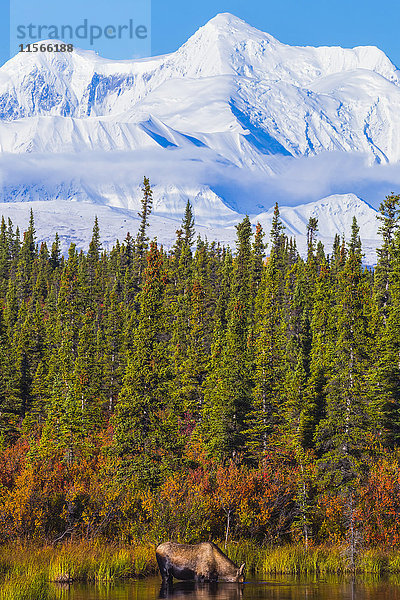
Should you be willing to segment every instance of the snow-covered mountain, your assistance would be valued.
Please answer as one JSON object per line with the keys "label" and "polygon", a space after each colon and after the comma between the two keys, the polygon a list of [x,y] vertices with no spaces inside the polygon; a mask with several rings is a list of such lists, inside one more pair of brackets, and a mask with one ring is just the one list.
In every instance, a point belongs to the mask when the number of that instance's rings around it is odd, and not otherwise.
{"label": "snow-covered mountain", "polygon": [[[332,241],[337,232],[346,238],[350,237],[353,217],[356,216],[360,229],[367,233],[370,238],[376,240],[378,236],[378,221],[376,217],[377,213],[371,206],[353,194],[346,195],[333,195],[316,202],[290,207],[284,206],[280,208],[281,219],[286,229],[286,235],[294,237],[298,235],[306,237],[307,224],[310,217],[316,217],[318,221],[318,230],[320,238]],[[261,223],[266,231],[270,231],[272,223],[273,207],[270,210],[257,216],[257,220]]]}
{"label": "snow-covered mountain", "polygon": [[[366,192],[381,193],[388,182],[387,194],[400,180],[396,171],[400,156],[400,72],[379,48],[290,47],[229,14],[220,14],[198,30],[182,47],[172,54],[140,60],[118,61],[102,59],[93,52],[76,50],[71,53],[19,53],[0,69],[0,172],[2,179],[1,199],[4,203],[29,202],[50,202],[55,209],[73,201],[94,204],[93,215],[101,206],[118,220],[123,210],[134,219],[140,202],[140,181],[146,173],[155,185],[155,216],[179,221],[188,197],[193,202],[199,225],[220,230],[234,225],[245,212],[267,224],[274,199],[303,206],[281,210],[289,231],[300,238],[305,235],[304,220],[314,210],[320,220],[321,237],[328,239],[335,233],[346,233],[354,213],[360,219],[363,239],[377,240],[373,209],[350,193],[356,191],[373,202]],[[331,191],[336,195],[314,202]],[[4,212],[18,210],[4,205]]]}
{"label": "snow-covered mountain", "polygon": [[92,52],[77,50],[71,53],[20,53],[0,69],[0,117],[2,121],[1,150],[11,152],[32,151],[47,152],[89,149],[129,149],[157,144],[162,146],[205,145],[235,163],[268,167],[263,158],[271,154],[283,154],[296,156],[313,155],[325,150],[363,151],[379,162],[400,160],[400,73],[381,50],[375,47],[342,48],[338,47],[291,47],[256,29],[230,14],[220,14],[198,30],[178,51],[170,55],[131,61],[113,61],[100,58]]}
{"label": "snow-covered mountain", "polygon": [[[333,195],[311,203],[299,205],[295,207],[282,206],[280,209],[281,219],[285,227],[285,233],[289,236],[297,239],[299,251],[304,255],[306,251],[306,245],[307,224],[310,217],[316,217],[318,221],[318,238],[324,245],[327,253],[331,253],[334,236],[338,234],[348,240],[351,235],[352,218],[356,216],[358,224],[363,235],[363,248],[366,264],[372,264],[376,263],[376,247],[379,242],[377,212],[368,204],[353,194]],[[272,224],[273,207],[266,212],[258,215],[256,220],[262,224],[264,231],[269,232]]]}
{"label": "snow-covered mountain", "polygon": [[[37,200],[29,202],[13,202],[5,203],[0,206],[0,214],[18,224],[23,228],[28,226],[31,207],[34,211],[36,228],[39,242],[53,240],[56,230],[59,234],[62,251],[66,254],[71,241],[79,248],[86,249],[92,234],[94,215],[98,217],[103,245],[107,250],[112,247],[116,239],[123,240],[128,232],[136,234],[139,224],[139,219],[136,212],[99,204],[84,202],[75,202],[59,200]],[[331,253],[334,235],[338,233],[346,239],[350,239],[353,216],[357,216],[363,236],[364,263],[372,265],[376,263],[376,249],[378,242],[376,211],[366,203],[352,194],[342,196],[338,195],[325,198],[319,201],[295,207],[282,206],[280,210],[286,234],[290,237],[296,238],[298,249],[302,255],[306,255],[306,228],[309,217],[314,216],[318,218],[318,238],[324,245],[327,253]],[[234,226],[243,216],[234,212],[226,218],[216,219],[207,225],[200,225],[204,205],[194,203],[197,224],[196,230],[202,237],[235,248],[236,230]],[[179,225],[174,215],[155,213],[150,220],[150,236],[155,237],[168,248],[172,247],[176,238],[176,231]],[[271,229],[273,208],[266,212],[252,217],[253,229],[260,221],[266,234],[265,242],[269,243],[269,233]],[[183,190],[165,190],[168,195],[173,193],[187,198]],[[213,208],[207,205],[207,216]],[[156,202],[161,200],[156,194]]]}

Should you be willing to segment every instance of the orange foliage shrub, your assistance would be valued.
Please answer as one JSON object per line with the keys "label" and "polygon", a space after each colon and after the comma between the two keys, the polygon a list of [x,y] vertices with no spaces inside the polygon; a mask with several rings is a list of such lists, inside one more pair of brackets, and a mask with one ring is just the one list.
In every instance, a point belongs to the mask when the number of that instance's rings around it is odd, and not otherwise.
{"label": "orange foliage shrub", "polygon": [[170,476],[165,482],[158,493],[153,494],[149,492],[143,494],[143,507],[147,513],[149,522],[162,539],[173,539],[186,542],[210,539],[221,539],[225,537],[228,520],[230,537],[236,538],[249,537],[267,541],[283,540],[288,537],[290,529],[290,521],[293,515],[296,485],[291,469],[277,469],[275,465],[270,464],[262,469],[250,469],[243,465],[237,465],[233,460],[224,465],[210,464],[204,458],[204,463],[196,469]]}
{"label": "orange foliage shrub", "polygon": [[20,438],[13,446],[4,449],[0,454],[0,486],[8,489],[12,489],[14,485],[16,477],[18,476],[25,465],[27,453],[29,446],[27,442],[24,438]]}
{"label": "orange foliage shrub", "polygon": [[370,545],[376,545],[392,547],[400,545],[400,456],[387,455],[372,465],[366,485],[361,488],[359,507],[357,513],[358,518],[362,525],[364,542]]}
{"label": "orange foliage shrub", "polygon": [[346,535],[345,513],[346,507],[345,497],[339,493],[334,494],[327,492],[322,494],[318,497],[317,514],[317,519],[319,540],[332,544],[336,544],[342,542]]}
{"label": "orange foliage shrub", "polygon": [[[308,528],[310,542],[340,543],[346,539],[348,524],[348,508],[344,491],[328,491],[323,488],[317,496],[316,464],[312,455],[300,458],[289,449],[274,448],[266,452],[261,466],[253,468],[231,461],[223,465],[212,461],[204,450],[200,439],[192,440],[186,454],[187,463],[196,466],[168,475],[159,489],[145,490],[131,477],[122,482],[115,478],[118,467],[109,451],[111,437],[107,432],[90,451],[68,458],[63,450],[49,446],[46,452],[40,453],[22,438],[13,446],[0,452],[0,541],[15,539],[48,540],[103,537],[125,541],[174,539],[178,541],[193,542],[210,539],[223,540],[228,530],[228,539],[253,539],[269,544],[302,541],[304,522]],[[354,515],[356,527],[366,545],[400,546],[400,456],[385,454],[371,463],[368,478],[356,486],[354,492],[356,503]]]}

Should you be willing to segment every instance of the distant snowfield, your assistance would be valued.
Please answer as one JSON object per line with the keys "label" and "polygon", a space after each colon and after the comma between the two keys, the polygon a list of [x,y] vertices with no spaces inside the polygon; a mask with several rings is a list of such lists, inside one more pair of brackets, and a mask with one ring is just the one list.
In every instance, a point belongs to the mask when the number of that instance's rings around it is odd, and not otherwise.
{"label": "distant snowfield", "polygon": [[[41,201],[6,203],[0,205],[0,214],[24,228],[28,227],[31,209],[33,210],[38,243],[44,241],[48,244],[53,241],[55,233],[58,232],[62,252],[66,254],[71,243],[76,244],[77,248],[87,250],[92,234],[95,215],[99,222],[102,246],[108,250],[112,248],[117,239],[121,242],[125,239],[128,232],[133,236],[137,233],[140,221],[136,213],[132,211],[97,205],[87,202],[77,202],[54,200],[52,201]],[[151,215],[150,220],[149,234],[152,239],[157,238],[157,241],[168,249],[176,242],[176,231],[179,227],[179,221],[170,218]],[[233,247],[236,231],[234,227],[225,228],[197,226],[197,233],[211,241],[219,241],[223,244]]]}
{"label": "distant snowfield", "polygon": [[[86,250],[92,235],[94,216],[98,217],[103,247],[110,250],[117,239],[123,241],[128,233],[136,235],[139,225],[139,219],[136,213],[132,211],[88,202],[78,202],[57,200],[47,201],[31,201],[0,204],[0,214],[25,229],[28,225],[31,208],[34,213],[38,242],[45,241],[49,244],[54,238],[55,232],[59,234],[62,252],[66,254],[71,243],[76,244],[77,248]],[[320,201],[296,207],[281,207],[281,215],[286,234],[290,237],[296,238],[299,251],[304,257],[306,253],[306,228],[309,216],[318,217],[319,229],[318,238],[324,245],[326,253],[331,254],[334,235],[337,233],[349,240],[352,220],[356,210],[361,230],[368,230],[370,238],[363,237],[364,263],[371,265],[376,264],[376,248],[379,243],[377,229],[376,211],[370,206],[353,195],[344,196],[331,196]],[[194,202],[196,222],[196,231],[202,238],[235,248],[236,233],[235,224],[243,217],[237,214],[226,227],[215,225],[199,225],[201,219]],[[176,241],[176,231],[180,225],[179,220],[167,216],[151,215],[149,232],[150,238],[155,238],[169,250]],[[265,213],[250,217],[254,228],[259,221],[266,233],[265,240],[268,244],[272,222],[273,208]]]}
{"label": "distant snowfield", "polygon": [[235,237],[234,225],[246,214],[269,230],[273,203],[279,201],[288,234],[297,237],[300,250],[305,248],[305,227],[309,216],[318,216],[320,239],[326,243],[328,253],[335,233],[348,237],[353,216],[358,218],[367,262],[373,263],[378,242],[375,208],[385,195],[400,188],[400,73],[384,53],[375,47],[337,48],[290,47],[227,13],[217,16],[196,32],[176,53],[142,60],[115,61],[103,59],[91,52],[19,54],[0,69],[0,201],[0,213],[22,224],[33,207],[40,237],[53,237],[56,229],[64,242],[87,246],[95,213],[100,219],[105,246],[125,237],[127,229],[136,234],[142,175],[148,176],[154,186],[154,213],[151,230],[165,246],[172,243],[188,198],[192,202],[200,234],[232,245]]}

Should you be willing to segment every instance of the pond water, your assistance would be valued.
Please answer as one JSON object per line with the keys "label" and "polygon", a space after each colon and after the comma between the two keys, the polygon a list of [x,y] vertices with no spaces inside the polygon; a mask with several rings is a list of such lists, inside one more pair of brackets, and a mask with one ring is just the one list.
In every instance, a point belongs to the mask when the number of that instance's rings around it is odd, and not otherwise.
{"label": "pond water", "polygon": [[164,598],[168,600],[400,600],[400,580],[365,578],[347,579],[316,577],[311,577],[307,579],[298,579],[280,576],[267,578],[263,581],[257,580],[247,582],[243,584],[208,584],[198,585],[188,582],[177,582],[172,589],[166,591],[161,588],[161,578],[149,578],[134,582],[107,586],[83,585],[74,584],[70,586],[61,587],[57,586],[54,590],[54,598],[58,600],[158,600]]}

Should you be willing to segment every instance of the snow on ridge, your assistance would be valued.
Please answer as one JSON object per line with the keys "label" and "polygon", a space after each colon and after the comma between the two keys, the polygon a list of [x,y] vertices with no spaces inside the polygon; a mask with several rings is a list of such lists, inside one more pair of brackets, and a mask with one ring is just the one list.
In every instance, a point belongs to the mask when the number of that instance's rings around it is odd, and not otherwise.
{"label": "snow on ridge", "polygon": [[[333,241],[334,236],[338,234],[348,240],[350,237],[353,218],[355,216],[359,225],[361,239],[374,240],[379,243],[377,211],[353,193],[332,195],[313,202],[292,207],[286,206],[280,206],[280,212],[281,218],[286,228],[285,233],[290,236],[305,238],[307,224],[310,217],[316,217],[318,221],[318,235],[326,240]],[[265,212],[260,214],[253,218],[253,222],[259,221],[267,233],[270,231],[274,209],[272,208]]]}
{"label": "snow on ridge", "polygon": [[[400,94],[398,72],[383,52],[373,47],[346,49],[338,47],[291,47],[258,30],[226,12],[216,16],[200,29],[177,51],[168,55],[137,60],[117,61],[98,57],[91,51],[76,50],[63,56],[41,53],[14,57],[0,69],[0,147],[7,152],[19,152],[25,148],[38,152],[56,151],[59,144],[58,122],[47,128],[46,140],[38,132],[18,126],[16,122],[37,116],[72,118],[81,120],[73,126],[80,134],[75,143],[80,149],[101,149],[102,137],[97,134],[99,127],[118,149],[129,149],[130,139],[121,128],[127,123],[139,123],[142,111],[185,136],[196,137],[213,133],[205,144],[232,162],[232,151],[241,164],[266,170],[265,156],[277,153],[296,156],[307,156],[334,150],[368,153],[375,162],[394,162],[400,159]],[[208,127],[210,116],[205,107],[209,104],[213,107],[212,132]],[[16,132],[9,133],[6,122],[15,123]],[[196,85],[196,95],[189,92]],[[100,125],[95,119],[105,119]]]}
{"label": "snow on ridge", "polygon": [[[389,85],[383,96],[390,96],[389,106],[393,106],[393,115],[397,114],[400,101],[390,86],[398,89],[398,72],[383,52],[370,47],[350,49],[322,47],[291,47],[262,32],[229,13],[221,13],[202,27],[176,52],[166,56],[143,60],[117,61],[100,58],[91,51],[78,50],[64,55],[41,53],[24,56],[17,55],[0,69],[0,114],[4,120],[12,120],[41,114],[86,119],[95,116],[112,116],[117,122],[123,113],[133,119],[136,105],[146,99],[151,113],[151,99],[154,93],[169,81],[185,80],[227,76],[235,79],[234,89],[226,92],[226,107],[244,102],[247,117],[262,133],[275,139],[288,153],[302,154],[330,150],[338,144],[344,149],[371,150],[369,142],[361,132],[363,122],[357,122],[357,114],[365,114],[366,120],[371,118],[371,108],[376,100],[368,78],[360,87],[357,98],[349,98],[354,106],[345,107],[347,101],[337,93],[341,88],[340,82],[330,92],[331,100],[327,103],[325,90],[313,92],[312,85],[325,78],[337,74],[346,78],[346,74],[358,69],[383,76]],[[376,147],[382,142],[375,140],[380,128],[367,120],[368,136]],[[349,133],[337,124],[337,110],[342,110],[341,122],[349,122]],[[163,120],[163,107],[155,103],[154,114]],[[165,99],[164,107],[168,110],[174,98],[169,94]],[[390,154],[384,147],[381,154],[400,156],[400,147]],[[188,99],[186,95],[179,99],[184,107]],[[302,119],[307,121],[306,132],[301,126]],[[291,127],[284,126],[288,116]],[[384,130],[382,137],[383,142],[388,132]],[[360,98],[365,107],[360,109]],[[353,129],[358,129],[356,138]]]}
{"label": "snow on ridge", "polygon": [[[66,253],[71,242],[76,243],[79,249],[87,250],[91,237],[94,216],[98,216],[103,244],[109,250],[118,238],[122,242],[128,231],[135,236],[139,226],[137,211],[140,200],[140,188],[134,191],[137,198],[136,203],[127,208],[84,201],[73,201],[61,195],[57,200],[40,200],[0,203],[0,214],[10,218],[23,229],[28,225],[31,207],[34,213],[38,241],[51,241],[57,231],[60,237],[63,252]],[[301,255],[306,256],[306,226],[310,215],[318,218],[317,238],[323,242],[327,253],[331,253],[335,233],[349,240],[353,215],[358,219],[366,264],[376,264],[376,249],[380,243],[377,231],[376,211],[365,202],[353,194],[327,196],[315,202],[294,207],[280,206],[280,213],[288,237],[295,237]],[[159,187],[154,188],[154,211],[150,219],[150,234],[167,248],[171,248],[176,238],[176,231],[180,225],[188,196],[193,202],[197,233],[211,241],[215,240],[235,248],[236,231],[235,226],[245,216],[233,211],[228,215],[222,202],[214,192],[205,188]],[[272,221],[273,209],[251,217],[254,228],[257,221],[262,224],[268,243]],[[212,210],[215,218],[209,218]]]}
{"label": "snow on ridge", "polygon": [[[58,214],[65,202],[76,198],[88,202],[85,210],[95,213],[99,205],[111,223],[119,211],[136,214],[140,194],[140,180],[153,171],[159,176],[154,190],[156,218],[171,223],[172,232],[189,197],[200,226],[223,235],[222,241],[234,236],[234,225],[246,209],[253,215],[258,211],[257,200],[270,206],[274,196],[273,177],[282,175],[289,162],[342,152],[368,156],[369,164],[400,162],[400,73],[381,50],[374,47],[357,48],[288,46],[228,13],[217,14],[174,53],[145,59],[123,61],[103,59],[91,51],[76,50],[69,55],[41,54],[17,55],[0,69],[0,150],[6,159],[0,164],[2,181],[9,182],[18,170],[13,189],[2,189],[4,201],[27,201],[26,204],[46,197],[46,214]],[[299,207],[282,206],[281,213],[289,234],[303,240],[309,215],[319,218],[320,237],[330,241],[335,233],[347,236],[353,213],[358,217],[362,238],[372,240],[372,247],[378,237],[373,209],[354,195],[331,196]],[[44,173],[42,185],[22,180],[20,173],[31,173],[21,156],[37,158],[37,172]],[[336,185],[309,194],[315,198],[332,190],[351,190],[348,177],[338,186],[336,178],[326,179]],[[96,181],[96,174],[104,163],[104,155],[113,169],[108,182],[102,172]],[[103,153],[103,163],[89,166],[88,156]],[[245,190],[241,204],[236,183],[255,185]],[[270,228],[271,210],[258,216]],[[88,173],[77,170],[74,161],[81,161]],[[328,167],[321,167],[315,177],[324,176]],[[63,164],[72,168],[64,173],[59,167]],[[74,203],[75,209],[84,211],[79,202]],[[72,237],[79,231],[71,225]]]}

